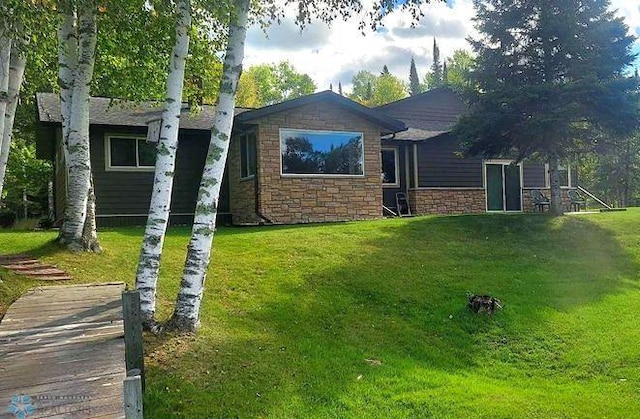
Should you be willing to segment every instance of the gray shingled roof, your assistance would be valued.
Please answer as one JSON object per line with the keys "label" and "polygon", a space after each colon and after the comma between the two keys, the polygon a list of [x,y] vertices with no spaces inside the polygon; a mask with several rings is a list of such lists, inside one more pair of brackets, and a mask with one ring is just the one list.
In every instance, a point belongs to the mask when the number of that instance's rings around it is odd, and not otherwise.
{"label": "gray shingled roof", "polygon": [[[94,97],[90,99],[90,125],[133,126],[146,127],[148,121],[153,115],[161,111],[161,104],[157,102],[144,102],[136,104],[126,101],[113,100],[108,98]],[[38,93],[36,94],[39,122],[61,123],[60,102],[59,95],[52,93]],[[203,105],[201,111],[192,115],[187,108],[183,108],[180,124],[180,129],[210,130],[214,116],[214,107],[210,105]],[[236,115],[247,110],[242,108],[236,108]]]}
{"label": "gray shingled roof", "polygon": [[461,115],[468,111],[468,107],[459,95],[447,87],[432,90],[375,108],[379,112],[402,121],[409,127],[406,132],[396,134],[395,139],[419,141],[435,137],[451,131]]}

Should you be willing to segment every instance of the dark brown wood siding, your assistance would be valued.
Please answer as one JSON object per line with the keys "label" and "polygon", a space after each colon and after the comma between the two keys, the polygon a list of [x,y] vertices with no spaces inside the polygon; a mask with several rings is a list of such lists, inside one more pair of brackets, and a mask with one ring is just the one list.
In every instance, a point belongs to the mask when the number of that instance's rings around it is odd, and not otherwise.
{"label": "dark brown wood siding", "polygon": [[482,172],[482,159],[478,157],[471,157],[463,158],[458,155],[460,148],[459,140],[448,134],[418,143],[418,187],[483,187]]}
{"label": "dark brown wood siding", "polygon": [[[146,128],[132,128],[100,126],[92,126],[91,135],[91,154],[96,195],[97,214],[101,225],[131,225],[131,221],[135,220],[134,224],[144,224],[149,205],[154,175],[153,171],[106,171],[106,160],[105,137],[110,134],[121,134],[146,135]],[[209,133],[204,131],[180,131],[179,145],[176,161],[176,172],[173,189],[171,211],[173,215],[172,223],[185,223],[187,219],[179,214],[190,214],[194,212],[196,199],[209,141]],[[228,189],[224,181],[219,208],[220,213],[228,212]],[[128,215],[132,220],[126,222],[117,216]]]}
{"label": "dark brown wood siding", "polygon": [[544,164],[524,163],[523,168],[523,187],[528,188],[546,188],[546,169]]}

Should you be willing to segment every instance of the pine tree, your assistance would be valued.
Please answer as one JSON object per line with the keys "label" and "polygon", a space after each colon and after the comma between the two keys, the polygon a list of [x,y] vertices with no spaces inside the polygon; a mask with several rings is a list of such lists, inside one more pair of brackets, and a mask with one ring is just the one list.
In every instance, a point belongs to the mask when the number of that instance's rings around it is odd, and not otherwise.
{"label": "pine tree", "polygon": [[624,137],[638,128],[636,91],[639,80],[624,76],[625,69],[635,60],[630,48],[634,40],[623,21],[608,10],[609,0],[559,0],[551,6],[547,0],[529,0],[525,3],[489,0],[475,3],[477,10],[477,28],[481,37],[471,42],[478,57],[472,80],[477,89],[473,98],[471,113],[460,120],[455,132],[467,143],[467,153],[486,157],[515,156],[517,161],[530,156],[548,161],[553,214],[562,214],[562,199],[560,191],[559,163],[580,152],[587,151],[595,145],[592,139],[602,136]]}
{"label": "pine tree", "polygon": [[339,81],[338,88],[338,94],[342,96],[343,94],[342,90],[341,81]]}
{"label": "pine tree", "polygon": [[410,65],[409,84],[409,92],[411,96],[417,95],[422,92],[422,87],[420,83],[415,63],[414,57],[412,56]]}
{"label": "pine tree", "polygon": [[390,75],[390,72],[386,64],[383,66],[383,70],[381,72],[381,76]]}
{"label": "pine tree", "polygon": [[332,92],[333,90],[333,86],[331,82],[329,88]]}
{"label": "pine tree", "polygon": [[446,86],[449,85],[448,76],[447,64],[446,59],[443,63],[442,76],[442,85]]}
{"label": "pine tree", "polygon": [[443,68],[440,59],[440,53],[436,38],[434,36],[433,45],[433,55],[432,57],[433,61],[431,67],[431,82],[429,88],[439,87],[442,85],[443,75]]}

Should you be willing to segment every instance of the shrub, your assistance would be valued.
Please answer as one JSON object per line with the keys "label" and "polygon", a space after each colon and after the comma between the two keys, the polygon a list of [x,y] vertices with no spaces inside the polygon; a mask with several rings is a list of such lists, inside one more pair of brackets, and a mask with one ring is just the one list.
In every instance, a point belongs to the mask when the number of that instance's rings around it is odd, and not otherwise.
{"label": "shrub", "polygon": [[13,210],[6,208],[0,208],[0,227],[5,228],[11,227],[15,222],[16,220],[16,214]]}

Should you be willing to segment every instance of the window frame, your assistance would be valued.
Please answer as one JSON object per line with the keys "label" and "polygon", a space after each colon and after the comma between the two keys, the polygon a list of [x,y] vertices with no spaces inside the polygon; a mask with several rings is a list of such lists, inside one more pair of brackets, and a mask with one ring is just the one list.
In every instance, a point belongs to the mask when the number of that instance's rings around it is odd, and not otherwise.
{"label": "window frame", "polygon": [[[257,172],[257,133],[254,129],[250,131],[247,131],[240,134],[240,146],[239,144],[240,162],[239,166],[240,174],[240,180],[248,180],[255,179]],[[251,156],[249,144],[249,137],[252,136],[253,140],[253,147],[254,151],[253,156],[253,173],[249,173],[249,170],[252,166],[248,164]],[[245,175],[243,168],[243,157],[247,163],[247,174]],[[247,155],[243,156],[243,144]]]}
{"label": "window frame", "polygon": [[399,188],[400,186],[399,160],[399,152],[398,147],[387,146],[383,146],[381,149],[381,174],[382,172],[382,153],[385,151],[393,151],[394,155],[395,182],[393,183],[384,182],[381,175],[381,182],[383,187],[390,188]]}
{"label": "window frame", "polygon": [[[105,142],[105,171],[124,172],[155,172],[155,164],[152,166],[141,166],[139,162],[140,158],[139,149],[139,141],[146,141],[147,139],[146,135],[136,134],[130,134],[110,133],[105,135],[104,144]],[[111,164],[111,139],[135,140],[135,150],[136,166],[116,166]]]}
{"label": "window frame", "polygon": [[[572,168],[570,164],[568,163],[562,164],[562,163],[558,165],[558,172],[565,171],[567,172],[567,183],[565,186],[563,183],[563,179],[560,180],[560,187],[564,189],[571,189],[575,187],[572,184]],[[549,184],[550,186],[550,181]]]}
{"label": "window frame", "polygon": [[[359,131],[320,130],[312,129],[279,128],[279,136],[278,140],[279,144],[280,175],[283,177],[314,178],[363,178],[366,176],[365,161],[364,133]],[[282,156],[283,154],[283,142],[282,140],[283,132],[315,133],[360,135],[360,139],[362,154],[362,159],[361,163],[362,169],[362,174],[326,174],[322,173],[318,174],[313,174],[284,173],[283,160]]]}

